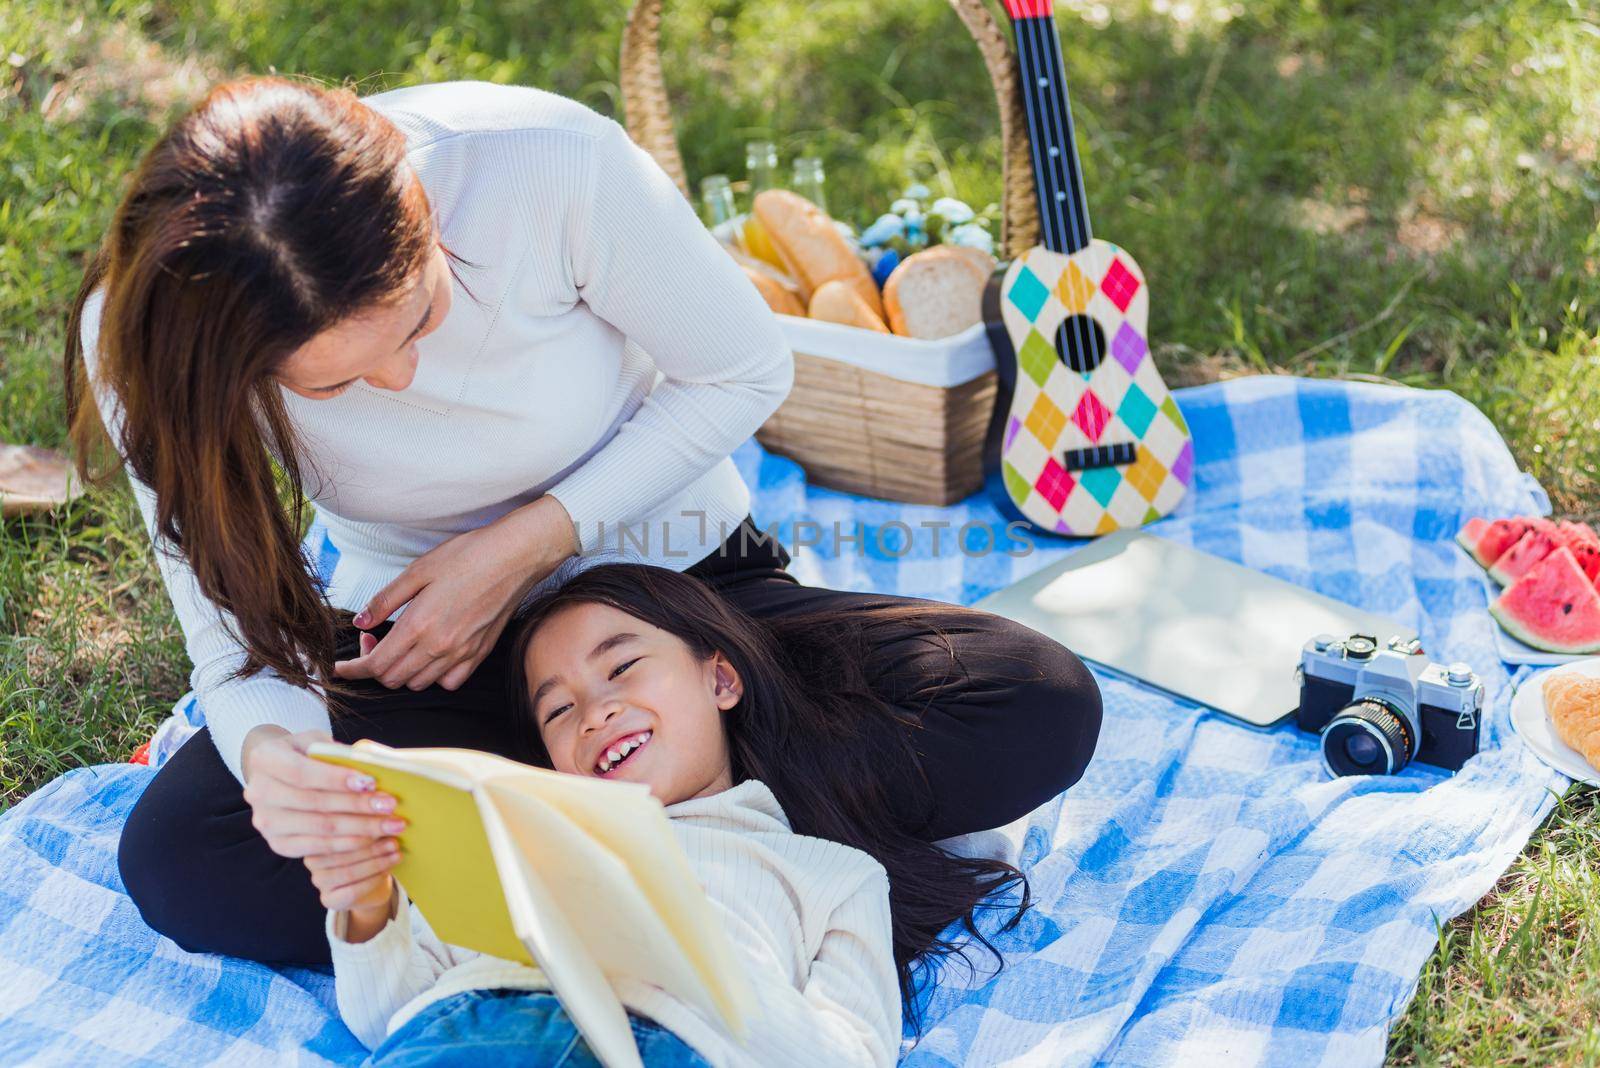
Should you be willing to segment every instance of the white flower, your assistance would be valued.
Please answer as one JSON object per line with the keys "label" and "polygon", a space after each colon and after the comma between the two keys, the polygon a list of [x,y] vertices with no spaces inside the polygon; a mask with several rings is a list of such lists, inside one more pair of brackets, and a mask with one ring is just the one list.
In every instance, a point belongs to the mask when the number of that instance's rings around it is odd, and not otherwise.
{"label": "white flower", "polygon": [[993,255],[993,238],[987,230],[974,223],[966,223],[947,231],[944,239],[946,244],[977,248]]}

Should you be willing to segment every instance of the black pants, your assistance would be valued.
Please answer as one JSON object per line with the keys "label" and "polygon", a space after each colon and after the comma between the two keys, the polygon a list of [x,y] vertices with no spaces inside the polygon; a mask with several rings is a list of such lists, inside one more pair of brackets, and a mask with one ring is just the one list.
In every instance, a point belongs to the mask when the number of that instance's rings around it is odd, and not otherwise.
{"label": "black pants", "polygon": [[[951,651],[914,625],[900,627],[871,649],[866,667],[876,695],[917,710],[922,722],[915,744],[935,793],[933,821],[919,832],[936,839],[1008,823],[1077,782],[1092,755],[1100,729],[1101,705],[1097,684],[1073,652],[1032,629],[993,614],[968,609],[971,624],[944,631],[966,670],[959,679],[947,669]],[[130,814],[119,845],[118,863],[126,889],[149,925],[191,952],[216,952],[271,963],[326,964],[331,959],[323,928],[325,912],[302,862],[273,854],[254,827],[239,783],[223,763],[207,731],[201,730],[162,767]],[[332,732],[342,742],[369,737],[392,746],[451,746],[517,754],[504,692],[510,633],[506,635],[460,689],[391,690],[365,679],[350,711],[333,719]],[[919,599],[806,587],[785,570],[791,557],[776,539],[764,539],[748,517],[719,550],[686,570],[712,584],[744,611],[758,618],[834,605],[842,609]],[[985,671],[984,664],[1020,659],[1039,669],[1021,682],[1013,671]],[[341,636],[342,655],[354,655],[357,635],[352,629]],[[994,674],[1009,681],[973,683]]]}

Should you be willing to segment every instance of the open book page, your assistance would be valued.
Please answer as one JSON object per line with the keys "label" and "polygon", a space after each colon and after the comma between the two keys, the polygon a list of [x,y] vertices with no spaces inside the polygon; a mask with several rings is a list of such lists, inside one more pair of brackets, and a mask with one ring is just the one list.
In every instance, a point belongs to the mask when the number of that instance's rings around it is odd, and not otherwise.
{"label": "open book page", "polygon": [[743,1036],[752,1001],[745,975],[659,803],[642,784],[592,780],[531,767],[487,753],[449,748],[397,749],[362,740],[351,747],[316,743],[311,755],[365,771],[398,800],[397,813],[409,824],[400,837],[403,858],[394,873],[441,940],[541,968],[585,1037],[608,1065],[637,1063],[631,1031],[606,977],[643,980],[692,1005],[736,1036]]}
{"label": "open book page", "polygon": [[[599,958],[609,974],[641,978],[691,1002],[711,1019],[719,1019],[736,1038],[745,1034],[745,1018],[752,1009],[749,986],[714,911],[669,824],[661,804],[642,789],[633,797],[612,788],[624,785],[561,775],[558,782],[517,775],[491,778],[486,787],[503,807],[515,797],[535,798],[559,810],[579,840],[604,843],[619,869],[606,871],[607,884],[618,889],[618,906],[626,896],[641,919],[620,943],[621,959]],[[617,918],[596,909],[605,896],[575,898],[567,914],[595,927],[594,946],[607,946],[607,932],[618,931]],[[584,882],[582,874],[569,877],[575,888]],[[570,855],[581,865],[583,855],[577,849]],[[693,971],[680,974],[685,964]]]}
{"label": "open book page", "polygon": [[396,797],[398,813],[407,820],[407,828],[400,836],[401,858],[393,873],[443,941],[527,965],[534,962],[514,927],[476,800],[472,797],[473,780],[446,766],[431,766],[425,761],[408,762],[395,756],[399,751],[366,745],[350,747],[315,742],[309,755],[373,775],[382,790]]}
{"label": "open book page", "polygon": [[[534,818],[513,808],[508,821],[501,808],[486,792],[480,791],[477,796],[491,851],[496,857],[512,920],[579,1032],[605,1068],[643,1068],[626,1012],[596,960],[588,940],[592,932],[570,922],[554,889],[572,869],[559,864],[546,873],[533,857],[548,859],[573,841],[537,838],[529,843],[530,823],[547,831],[557,822],[531,802],[524,806],[534,810]],[[599,870],[598,878],[616,874],[617,862],[587,838],[589,848],[578,851]],[[596,892],[595,880],[585,879],[582,886],[572,885],[561,888],[571,893]]]}

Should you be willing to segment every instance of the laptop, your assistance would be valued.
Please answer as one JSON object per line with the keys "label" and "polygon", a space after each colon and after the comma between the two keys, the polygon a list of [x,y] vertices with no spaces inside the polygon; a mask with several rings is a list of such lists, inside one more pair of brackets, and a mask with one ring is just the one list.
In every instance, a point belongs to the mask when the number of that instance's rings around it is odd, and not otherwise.
{"label": "laptop", "polygon": [[1417,637],[1411,628],[1244,566],[1142,531],[1128,530],[1102,536],[1071,555],[977,601],[974,606],[1020,622],[1063,643],[1083,659],[1257,727],[1268,727],[1290,716],[1300,704],[1297,670],[1305,641],[1321,633],[1343,638],[1355,633],[1373,635],[1382,646],[1391,636]]}

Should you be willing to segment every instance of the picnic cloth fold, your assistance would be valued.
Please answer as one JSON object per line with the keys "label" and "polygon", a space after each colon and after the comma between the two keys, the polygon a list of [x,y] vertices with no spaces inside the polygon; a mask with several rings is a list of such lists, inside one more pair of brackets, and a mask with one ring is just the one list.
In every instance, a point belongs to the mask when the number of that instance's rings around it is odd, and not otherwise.
{"label": "picnic cloth fold", "polygon": [[[1569,781],[1537,760],[1509,727],[1513,675],[1496,660],[1483,585],[1451,537],[1467,517],[1549,511],[1542,489],[1521,472],[1488,420],[1453,393],[1265,376],[1182,390],[1175,394],[1195,436],[1195,490],[1179,510],[1151,530],[1416,626],[1434,659],[1469,661],[1486,681],[1482,752],[1455,776],[1416,766],[1395,776],[1326,778],[1314,738],[1288,724],[1262,732],[1098,670],[1106,711],[1097,753],[1080,783],[1006,830],[1008,849],[1029,874],[1035,905],[1014,930],[995,933],[1005,914],[986,913],[981,924],[1006,962],[999,972],[981,947],[934,970],[918,1001],[925,1032],[905,1050],[903,1065],[1377,1064],[1444,922],[1481,898],[1513,860]],[[152,772],[142,767],[82,768],[48,785],[0,820],[0,1063],[270,1063],[294,1050],[305,1063],[356,1063],[362,1052],[338,1021],[326,975],[185,953],[146,929],[122,892],[113,861],[119,824]],[[794,552],[793,572],[810,584],[972,602],[1081,546],[1014,531],[982,494],[947,508],[895,504],[810,487],[795,463],[765,451],[752,437],[734,456],[754,492],[753,514]],[[186,698],[151,747],[155,764],[203,720],[203,711]]]}

